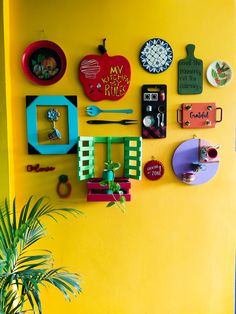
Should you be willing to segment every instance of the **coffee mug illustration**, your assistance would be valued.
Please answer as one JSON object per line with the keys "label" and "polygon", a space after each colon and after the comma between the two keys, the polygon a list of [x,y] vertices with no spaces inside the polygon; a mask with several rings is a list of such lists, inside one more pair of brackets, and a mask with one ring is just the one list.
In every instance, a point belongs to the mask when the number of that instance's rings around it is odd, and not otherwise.
{"label": "coffee mug illustration", "polygon": [[194,181],[196,179],[196,175],[192,172],[186,172],[182,174],[182,181],[186,183],[190,183]]}
{"label": "coffee mug illustration", "polygon": [[204,171],[207,169],[207,166],[204,164],[197,162],[192,162],[192,164],[191,164],[193,172],[197,172]]}
{"label": "coffee mug illustration", "polygon": [[204,146],[200,148],[200,159],[206,162],[210,161],[214,161],[218,156],[218,150],[220,146],[218,145],[214,146]]}

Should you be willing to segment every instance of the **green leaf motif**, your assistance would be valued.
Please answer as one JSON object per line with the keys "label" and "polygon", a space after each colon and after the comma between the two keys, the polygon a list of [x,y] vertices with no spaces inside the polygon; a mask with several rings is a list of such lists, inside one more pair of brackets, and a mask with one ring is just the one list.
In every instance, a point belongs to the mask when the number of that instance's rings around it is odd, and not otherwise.
{"label": "green leaf motif", "polygon": [[221,78],[225,78],[225,73],[220,73],[219,76]]}
{"label": "green leaf motif", "polygon": [[114,192],[118,192],[120,189],[120,184],[119,183],[115,183],[114,188],[113,186]]}
{"label": "green leaf motif", "polygon": [[123,204],[127,201],[126,200],[125,196],[121,196],[120,199],[120,203]]}
{"label": "green leaf motif", "polygon": [[39,54],[37,57],[38,63],[40,63],[45,59],[45,55],[43,54]]}
{"label": "green leaf motif", "polygon": [[211,72],[212,73],[212,77],[215,78],[217,78],[217,73],[213,68]]}
{"label": "green leaf motif", "polygon": [[217,61],[216,66],[217,71],[219,68],[220,70],[220,65]]}
{"label": "green leaf motif", "polygon": [[108,185],[108,181],[107,180],[103,180],[99,182],[100,186],[104,186]]}
{"label": "green leaf motif", "polygon": [[222,69],[223,72],[226,72],[231,69],[228,67]]}
{"label": "green leaf motif", "polygon": [[106,206],[106,207],[110,207],[116,204],[114,201],[109,202]]}
{"label": "green leaf motif", "polygon": [[224,79],[220,81],[219,85],[222,86],[226,84],[227,83],[227,79]]}

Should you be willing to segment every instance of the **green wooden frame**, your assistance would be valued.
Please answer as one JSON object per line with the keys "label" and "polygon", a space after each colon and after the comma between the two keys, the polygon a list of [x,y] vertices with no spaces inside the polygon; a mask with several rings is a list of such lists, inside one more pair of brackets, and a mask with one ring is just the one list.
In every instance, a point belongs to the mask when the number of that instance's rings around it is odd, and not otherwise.
{"label": "green wooden frame", "polygon": [[142,137],[91,137],[79,136],[78,139],[78,177],[79,181],[94,178],[95,143],[102,143],[107,145],[107,160],[111,160],[111,144],[115,143],[119,143],[124,144],[124,178],[131,178],[139,180],[141,179],[142,169]]}

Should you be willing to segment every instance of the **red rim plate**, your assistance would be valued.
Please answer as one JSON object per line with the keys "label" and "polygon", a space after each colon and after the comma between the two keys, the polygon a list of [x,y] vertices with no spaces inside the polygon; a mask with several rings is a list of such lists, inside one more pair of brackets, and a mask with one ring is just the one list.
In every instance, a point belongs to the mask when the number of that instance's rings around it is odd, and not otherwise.
{"label": "red rim plate", "polygon": [[[66,68],[66,58],[64,53],[62,49],[58,45],[53,42],[45,40],[35,42],[31,43],[25,50],[22,57],[22,67],[24,72],[28,79],[39,85],[50,85],[55,83],[61,79],[65,72]],[[42,57],[42,51],[46,52],[45,58],[39,61],[40,57],[40,52]],[[42,69],[44,63],[46,66],[45,72],[43,75]],[[46,74],[47,78],[42,76]],[[36,68],[35,73],[33,72]]]}

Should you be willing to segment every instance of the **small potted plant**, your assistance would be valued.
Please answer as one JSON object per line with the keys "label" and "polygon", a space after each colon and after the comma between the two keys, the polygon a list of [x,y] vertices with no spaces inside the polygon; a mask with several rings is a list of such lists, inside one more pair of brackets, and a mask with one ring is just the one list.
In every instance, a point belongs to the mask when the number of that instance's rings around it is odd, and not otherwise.
{"label": "small potted plant", "polygon": [[105,166],[102,176],[102,181],[100,181],[100,185],[103,186],[107,186],[106,192],[107,194],[111,194],[113,198],[113,200],[108,203],[106,207],[110,207],[116,204],[124,213],[124,204],[126,201],[126,199],[119,183],[115,181],[115,171],[117,171],[120,167],[121,166],[119,162],[114,162],[110,160],[104,162]]}
{"label": "small potted plant", "polygon": [[111,188],[109,183],[114,182],[115,176],[115,171],[119,169],[121,165],[120,164],[120,163],[109,160],[104,162],[105,167],[103,171],[102,177],[103,181],[102,180],[102,185],[108,185],[108,189],[106,191],[107,194],[111,194],[113,193],[112,188]]}

